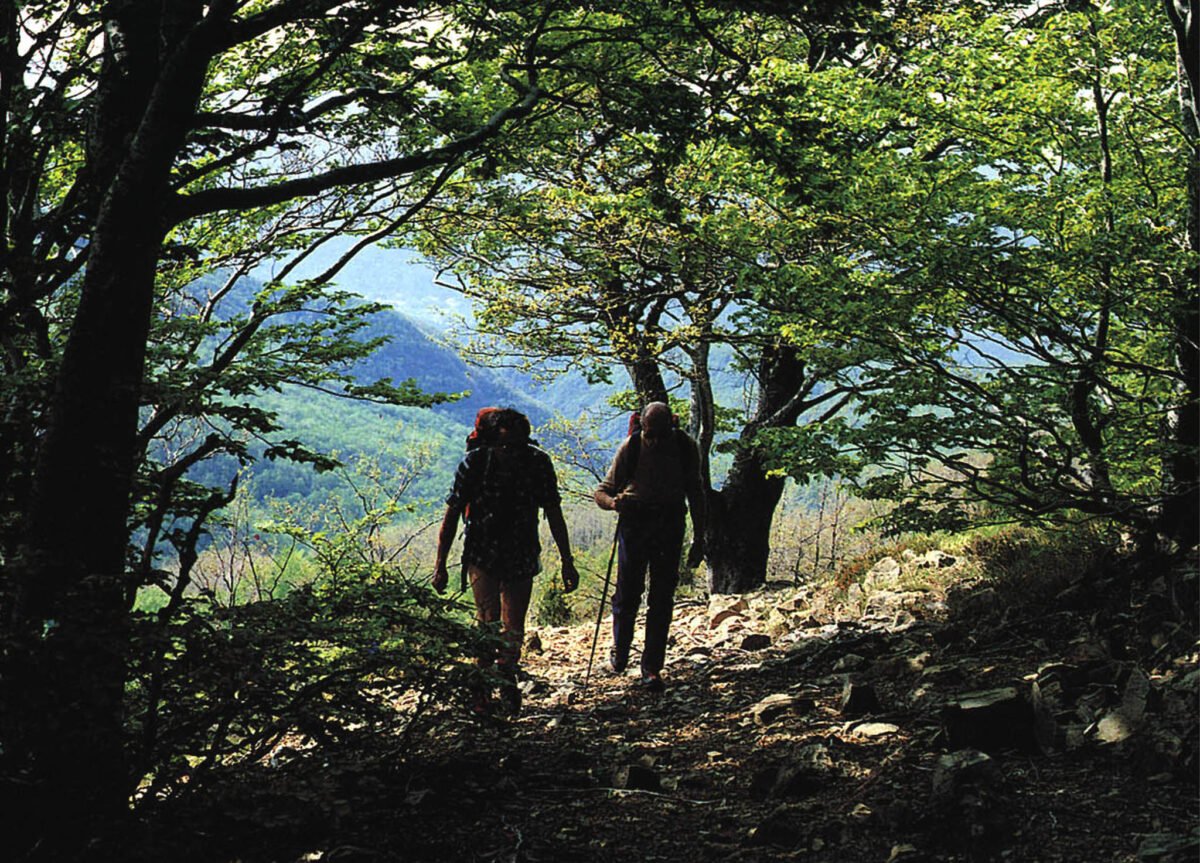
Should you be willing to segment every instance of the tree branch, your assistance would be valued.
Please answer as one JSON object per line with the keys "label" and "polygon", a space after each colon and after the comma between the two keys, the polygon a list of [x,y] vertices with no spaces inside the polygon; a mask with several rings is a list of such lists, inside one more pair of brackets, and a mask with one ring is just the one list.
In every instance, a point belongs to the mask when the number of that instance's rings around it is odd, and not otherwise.
{"label": "tree branch", "polygon": [[315,194],[342,186],[356,185],[400,177],[424,169],[450,163],[499,133],[509,122],[526,116],[544,94],[537,86],[531,86],[520,101],[497,111],[477,130],[448,144],[398,158],[336,168],[326,172],[272,185],[240,189],[228,188],[207,190],[188,195],[178,196],[169,220],[171,224],[178,224],[193,217],[225,210],[239,210],[272,205]]}

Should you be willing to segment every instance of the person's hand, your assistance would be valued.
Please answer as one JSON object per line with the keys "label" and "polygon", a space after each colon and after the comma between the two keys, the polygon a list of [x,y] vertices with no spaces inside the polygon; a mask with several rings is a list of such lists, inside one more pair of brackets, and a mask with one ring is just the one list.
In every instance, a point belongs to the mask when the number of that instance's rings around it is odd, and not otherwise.
{"label": "person's hand", "polygon": [[573,559],[568,558],[563,560],[561,569],[564,587],[564,593],[572,593],[578,586],[580,577],[575,565]]}
{"label": "person's hand", "polygon": [[624,491],[614,498],[614,510],[620,513],[628,512],[634,509],[638,502],[636,493],[629,491]]}
{"label": "person's hand", "polygon": [[697,539],[692,542],[687,558],[687,568],[693,569],[699,566],[704,560],[706,551],[703,540]]}
{"label": "person's hand", "polygon": [[435,565],[435,570],[432,577],[432,585],[436,592],[440,594],[444,593],[448,584],[449,576],[445,562],[440,562]]}

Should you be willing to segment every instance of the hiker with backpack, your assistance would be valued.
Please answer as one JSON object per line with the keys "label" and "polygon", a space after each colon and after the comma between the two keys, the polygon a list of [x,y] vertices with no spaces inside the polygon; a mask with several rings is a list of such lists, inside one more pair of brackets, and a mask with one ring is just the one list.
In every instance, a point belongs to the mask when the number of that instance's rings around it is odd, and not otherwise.
{"label": "hiker with backpack", "polygon": [[686,565],[697,567],[703,558],[706,509],[698,446],[695,441],[677,426],[667,403],[651,402],[633,422],[630,435],[620,445],[606,475],[593,495],[600,508],[618,512],[617,542],[618,560],[617,581],[612,600],[613,644],[610,653],[610,669],[617,674],[624,671],[628,663],[637,613],[649,574],[644,642],[640,664],[641,682],[649,691],[660,692],[665,688],[662,674],[685,530],[685,516],[690,508],[694,537]]}
{"label": "hiker with backpack", "polygon": [[[466,521],[462,555],[464,590],[468,579],[474,595],[477,622],[486,626],[499,626],[503,647],[476,660],[481,668],[495,667],[502,681],[500,692],[505,706],[514,713],[521,707],[516,681],[524,635],[525,618],[530,602],[534,575],[541,570],[538,509],[544,512],[560,555],[564,591],[571,592],[578,586],[579,576],[573,560],[554,469],[549,456],[530,439],[530,423],[522,413],[510,408],[486,408],[478,413],[475,427],[467,441],[468,451],[457,468],[438,539],[432,586],[441,594],[448,584],[447,558],[461,518]],[[490,692],[477,691],[476,710],[486,710]]]}

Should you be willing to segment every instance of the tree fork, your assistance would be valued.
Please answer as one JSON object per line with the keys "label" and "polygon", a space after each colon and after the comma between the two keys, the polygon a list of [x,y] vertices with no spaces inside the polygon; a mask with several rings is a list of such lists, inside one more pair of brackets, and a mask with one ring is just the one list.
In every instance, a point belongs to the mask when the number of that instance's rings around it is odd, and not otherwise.
{"label": "tree fork", "polygon": [[710,590],[715,593],[742,593],[761,587],[766,580],[771,528],[775,511],[785,486],[784,478],[770,475],[762,453],[753,441],[758,431],[768,427],[784,428],[794,425],[806,405],[797,395],[804,391],[808,382],[804,363],[793,346],[778,342],[763,345],[757,372],[759,395],[754,418],[743,430],[740,446],[722,488],[709,494],[709,514],[706,547]]}

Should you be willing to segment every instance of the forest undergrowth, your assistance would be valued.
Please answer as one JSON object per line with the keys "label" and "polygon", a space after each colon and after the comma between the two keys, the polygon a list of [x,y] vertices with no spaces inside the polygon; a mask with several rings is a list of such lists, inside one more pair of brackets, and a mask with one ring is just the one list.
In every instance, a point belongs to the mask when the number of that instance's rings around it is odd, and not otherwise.
{"label": "forest undergrowth", "polygon": [[147,858],[192,861],[661,861],[1106,861],[1192,861],[1199,851],[1197,560],[1110,553],[1077,545],[1041,544],[1018,531],[951,543],[884,547],[819,584],[780,579],[745,597],[684,593],[677,604],[663,695],[643,691],[634,672],[616,676],[605,669],[607,621],[589,675],[594,621],[529,627],[519,715],[474,716],[462,709],[435,704],[427,736],[405,741],[384,735],[350,735],[330,746],[293,734],[269,755],[212,777],[205,787],[156,809],[139,842]]}

